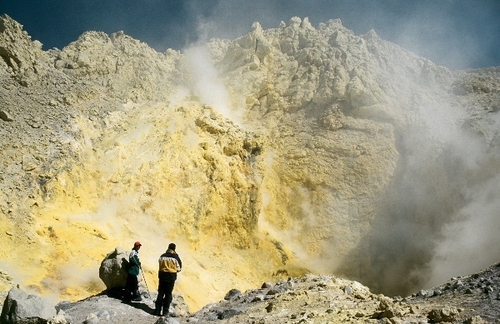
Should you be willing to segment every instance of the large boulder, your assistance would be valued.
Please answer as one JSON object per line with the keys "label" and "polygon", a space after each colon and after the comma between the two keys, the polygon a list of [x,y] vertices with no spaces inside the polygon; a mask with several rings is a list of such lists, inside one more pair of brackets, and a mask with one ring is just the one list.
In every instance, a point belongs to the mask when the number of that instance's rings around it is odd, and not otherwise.
{"label": "large boulder", "polygon": [[127,278],[128,260],[129,257],[127,251],[120,247],[116,247],[115,250],[107,254],[103,261],[101,263],[99,270],[99,276],[106,286],[108,290],[119,288],[124,288],[126,283]]}
{"label": "large boulder", "polygon": [[41,324],[46,323],[57,315],[55,305],[49,300],[35,295],[31,295],[24,292],[17,288],[12,288],[9,292],[3,306],[0,321],[1,323],[10,324],[34,324],[32,323]]}

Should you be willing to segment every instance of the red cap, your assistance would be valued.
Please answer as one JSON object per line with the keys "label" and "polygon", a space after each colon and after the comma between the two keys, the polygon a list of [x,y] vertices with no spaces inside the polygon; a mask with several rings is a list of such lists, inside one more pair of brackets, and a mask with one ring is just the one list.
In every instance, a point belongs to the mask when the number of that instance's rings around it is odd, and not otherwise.
{"label": "red cap", "polygon": [[134,246],[142,246],[142,244],[138,241],[137,240],[134,244]]}

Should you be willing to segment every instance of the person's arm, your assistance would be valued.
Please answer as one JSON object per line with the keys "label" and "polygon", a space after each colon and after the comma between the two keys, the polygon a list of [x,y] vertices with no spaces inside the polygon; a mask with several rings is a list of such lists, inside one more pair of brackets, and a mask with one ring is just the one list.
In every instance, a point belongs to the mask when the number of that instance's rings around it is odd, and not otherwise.
{"label": "person's arm", "polygon": [[177,255],[179,254],[176,254],[176,258],[179,264],[179,268],[178,268],[177,272],[180,272],[182,268],[182,262],[179,256]]}

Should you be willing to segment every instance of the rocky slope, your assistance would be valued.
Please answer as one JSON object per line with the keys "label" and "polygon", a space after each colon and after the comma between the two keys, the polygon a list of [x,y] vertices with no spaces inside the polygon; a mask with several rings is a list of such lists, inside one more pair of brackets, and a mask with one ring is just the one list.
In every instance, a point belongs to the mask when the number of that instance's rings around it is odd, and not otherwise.
{"label": "rocky slope", "polygon": [[499,157],[498,108],[500,69],[452,72],[380,38],[373,31],[358,37],[336,19],[314,27],[305,19],[296,18],[265,31],[256,22],[248,34],[234,40],[214,39],[181,52],[169,50],[162,54],[120,32],[110,35],[90,30],[63,49],[42,50],[41,43],[31,40],[20,24],[3,15],[0,20],[0,145],[1,149],[0,196],[1,291],[18,284],[40,294],[75,300],[103,290],[96,270],[104,256],[115,248],[140,240],[145,276],[151,287],[156,285],[156,260],[170,241],[175,241],[186,266],[177,285],[193,311],[223,296],[230,288],[250,289],[267,280],[299,276],[308,272],[341,275],[360,281],[375,292],[401,296],[439,283],[454,275],[472,273],[497,261],[500,255],[488,248],[498,242],[496,213]]}
{"label": "rocky slope", "polygon": [[197,312],[189,313],[181,295],[176,295],[168,317],[153,316],[155,293],[149,294],[142,286],[144,297],[142,302],[124,303],[111,295],[101,294],[73,303],[61,303],[57,305],[58,313],[50,323],[130,323],[134,324],[153,323],[386,323],[500,323],[500,300],[499,296],[500,272],[500,265],[497,264],[476,274],[454,278],[435,288],[424,290],[405,298],[398,297],[392,298],[379,294],[374,294],[366,287],[357,282],[331,276],[318,276],[309,274],[298,278],[290,278],[273,283],[267,282],[260,288],[241,292],[236,289],[230,290],[221,301],[207,305]]}

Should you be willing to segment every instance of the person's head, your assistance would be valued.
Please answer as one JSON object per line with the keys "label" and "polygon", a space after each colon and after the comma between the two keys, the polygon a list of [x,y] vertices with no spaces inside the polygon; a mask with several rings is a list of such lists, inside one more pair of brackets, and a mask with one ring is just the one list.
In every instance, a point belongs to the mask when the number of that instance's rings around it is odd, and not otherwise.
{"label": "person's head", "polygon": [[170,250],[175,251],[176,247],[176,244],[172,243],[171,242],[168,246],[168,250]]}
{"label": "person's head", "polygon": [[142,245],[139,241],[136,241],[134,244],[134,248],[135,250],[139,250]]}

